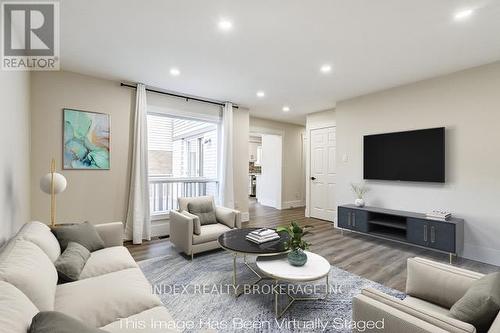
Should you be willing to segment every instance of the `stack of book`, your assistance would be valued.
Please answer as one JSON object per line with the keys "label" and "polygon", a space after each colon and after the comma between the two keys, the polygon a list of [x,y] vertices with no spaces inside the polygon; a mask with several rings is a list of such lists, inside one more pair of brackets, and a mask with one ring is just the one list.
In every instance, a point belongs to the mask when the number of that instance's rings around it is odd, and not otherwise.
{"label": "stack of book", "polygon": [[276,231],[271,229],[264,228],[262,229],[255,230],[246,235],[246,239],[257,244],[260,244],[278,239],[280,238],[280,237]]}
{"label": "stack of book", "polygon": [[451,218],[451,214],[450,212],[434,210],[432,211],[427,213],[426,216],[427,218],[436,220],[445,221],[450,219]]}

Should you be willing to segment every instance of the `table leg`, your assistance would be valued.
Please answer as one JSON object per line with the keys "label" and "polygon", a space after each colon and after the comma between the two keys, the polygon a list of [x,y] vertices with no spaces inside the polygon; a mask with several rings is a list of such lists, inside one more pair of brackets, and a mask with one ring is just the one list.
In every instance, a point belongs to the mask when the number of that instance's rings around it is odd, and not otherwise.
{"label": "table leg", "polygon": [[233,253],[233,285],[235,296],[236,298],[238,295],[237,276],[236,268],[237,254],[235,253]]}

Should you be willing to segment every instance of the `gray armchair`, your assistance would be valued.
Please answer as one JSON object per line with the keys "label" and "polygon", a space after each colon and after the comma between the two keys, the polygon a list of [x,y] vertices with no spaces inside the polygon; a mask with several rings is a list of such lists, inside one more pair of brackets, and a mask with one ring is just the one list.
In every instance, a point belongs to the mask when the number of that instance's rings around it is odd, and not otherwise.
{"label": "gray armchair", "polygon": [[[170,241],[179,249],[193,259],[194,254],[219,248],[220,246],[217,240],[219,236],[225,232],[235,228],[241,228],[241,214],[239,211],[224,207],[216,206],[213,197],[209,196],[201,197],[184,197],[178,198],[179,210],[170,212]],[[217,223],[213,224],[199,225],[196,216],[188,212],[188,203],[195,203],[208,204],[212,205],[215,212]]]}

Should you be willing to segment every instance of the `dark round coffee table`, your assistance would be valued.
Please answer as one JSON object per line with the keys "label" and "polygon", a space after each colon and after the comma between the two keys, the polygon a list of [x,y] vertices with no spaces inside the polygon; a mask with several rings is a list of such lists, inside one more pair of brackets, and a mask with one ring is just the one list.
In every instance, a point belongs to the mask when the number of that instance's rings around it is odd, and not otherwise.
{"label": "dark round coffee table", "polygon": [[253,231],[262,228],[245,228],[230,230],[219,236],[218,241],[222,248],[232,253],[233,257],[233,286],[236,297],[242,294],[238,292],[239,286],[237,283],[237,271],[236,267],[238,255],[242,255],[244,263],[259,279],[251,284],[255,284],[264,279],[247,261],[247,255],[258,256],[271,256],[280,255],[289,252],[286,247],[285,244],[289,237],[286,232],[279,232],[280,239],[260,244],[254,243],[246,239],[246,235]]}

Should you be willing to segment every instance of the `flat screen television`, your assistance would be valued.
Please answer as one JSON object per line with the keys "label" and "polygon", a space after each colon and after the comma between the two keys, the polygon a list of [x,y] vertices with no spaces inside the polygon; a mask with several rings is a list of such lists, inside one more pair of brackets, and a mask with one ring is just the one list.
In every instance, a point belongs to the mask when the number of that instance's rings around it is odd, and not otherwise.
{"label": "flat screen television", "polygon": [[388,180],[445,183],[445,127],[440,128],[436,128],[390,133],[370,135],[364,136],[364,179],[371,180]]}

